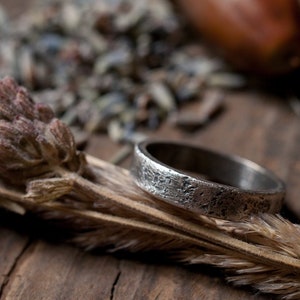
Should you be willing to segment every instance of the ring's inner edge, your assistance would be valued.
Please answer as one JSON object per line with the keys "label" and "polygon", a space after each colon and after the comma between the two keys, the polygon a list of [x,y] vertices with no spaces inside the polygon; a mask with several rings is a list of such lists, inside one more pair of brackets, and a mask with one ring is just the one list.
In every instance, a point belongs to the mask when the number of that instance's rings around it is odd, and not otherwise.
{"label": "ring's inner edge", "polygon": [[149,154],[162,163],[173,168],[187,173],[194,177],[198,177],[225,185],[227,185],[247,190],[269,190],[278,189],[278,182],[271,174],[253,163],[253,164],[246,160],[242,163],[236,159],[228,157],[202,149],[194,147],[174,144],[154,143],[146,145],[146,149]]}

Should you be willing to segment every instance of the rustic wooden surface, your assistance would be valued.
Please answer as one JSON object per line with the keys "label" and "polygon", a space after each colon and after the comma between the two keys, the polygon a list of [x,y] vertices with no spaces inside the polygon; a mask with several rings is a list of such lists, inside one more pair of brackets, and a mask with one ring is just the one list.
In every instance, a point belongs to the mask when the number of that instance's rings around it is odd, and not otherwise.
{"label": "rustic wooden surface", "polygon": [[[250,289],[238,289],[225,282],[221,273],[206,267],[190,268],[163,262],[156,258],[137,260],[132,257],[122,257],[103,253],[91,254],[54,239],[44,238],[42,233],[37,234],[38,228],[28,220],[10,214],[2,210],[0,214],[0,299],[108,299],[113,300],[136,299],[220,299],[224,300],[245,299],[271,299],[264,295],[260,295]],[[300,142],[299,119],[293,114],[284,100],[252,90],[242,92],[228,93],[225,100],[226,109],[219,117],[206,127],[193,133],[186,133],[177,129],[166,123],[154,134],[157,136],[192,141],[197,144],[221,151],[241,155],[269,168],[281,177],[287,184],[288,194],[286,200],[289,207],[296,213],[300,214],[300,204],[298,200],[300,189],[299,181],[300,165]],[[106,136],[95,136],[90,143],[88,152],[103,159],[109,159],[120,147],[112,143]],[[5,1],[13,14],[18,15],[30,1],[19,1],[18,7],[14,10],[10,1]],[[185,109],[192,110],[192,106]],[[57,234],[52,232],[52,237]]]}

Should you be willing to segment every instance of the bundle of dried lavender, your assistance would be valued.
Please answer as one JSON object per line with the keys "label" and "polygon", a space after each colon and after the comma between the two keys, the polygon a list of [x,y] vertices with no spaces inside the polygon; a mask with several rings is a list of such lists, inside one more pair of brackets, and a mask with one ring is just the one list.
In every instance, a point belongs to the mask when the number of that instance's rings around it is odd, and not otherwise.
{"label": "bundle of dried lavender", "polygon": [[84,154],[76,150],[73,137],[68,127],[56,118],[47,106],[34,103],[25,89],[18,86],[11,78],[5,78],[0,83],[0,168],[1,172],[0,205],[17,213],[34,213],[44,219],[59,221],[62,226],[68,226],[74,234],[73,242],[88,249],[105,246],[115,250],[123,249],[134,252],[139,251],[162,250],[179,260],[193,264],[206,263],[218,266],[228,271],[230,281],[238,285],[250,284],[263,292],[278,294],[287,299],[296,299],[300,297],[300,269],[299,226],[277,216],[268,215],[240,221],[229,221],[194,215],[161,202],[144,193],[135,186],[127,171],[91,157],[86,160]]}
{"label": "bundle of dried lavender", "polygon": [[[231,73],[222,61],[209,53],[204,46],[197,42],[186,26],[181,16],[176,14],[167,0],[107,0],[91,1],[48,1],[46,6],[33,9],[16,20],[9,23],[6,18],[1,28],[1,6],[0,10],[0,77],[8,74],[32,90],[34,96],[49,104],[60,118],[70,126],[75,126],[87,133],[98,131],[106,131],[113,140],[125,140],[138,129],[153,130],[167,117],[187,102],[197,100],[200,108],[206,95],[203,91],[218,88],[224,89],[239,88],[245,85],[245,78],[240,75]],[[193,126],[200,126],[197,120]],[[181,125],[186,122],[181,120]]]}

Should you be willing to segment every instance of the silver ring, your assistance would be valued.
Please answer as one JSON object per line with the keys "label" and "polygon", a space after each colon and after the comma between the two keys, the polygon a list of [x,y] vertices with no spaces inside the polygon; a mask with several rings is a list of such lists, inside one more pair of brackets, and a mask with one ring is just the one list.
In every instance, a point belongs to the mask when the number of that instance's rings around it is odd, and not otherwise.
{"label": "silver ring", "polygon": [[232,220],[238,220],[250,215],[264,212],[275,213],[280,210],[285,193],[284,183],[271,172],[255,163],[240,157],[227,155],[190,145],[176,142],[156,141],[149,140],[137,144],[135,148],[131,171],[137,185],[145,191],[158,198],[176,206],[184,208],[195,213]]}

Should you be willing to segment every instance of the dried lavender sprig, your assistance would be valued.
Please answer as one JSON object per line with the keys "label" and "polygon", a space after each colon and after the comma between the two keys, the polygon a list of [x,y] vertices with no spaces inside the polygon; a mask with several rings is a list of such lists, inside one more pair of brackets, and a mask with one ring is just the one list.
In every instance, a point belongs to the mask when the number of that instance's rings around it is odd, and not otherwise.
{"label": "dried lavender sprig", "polygon": [[52,110],[47,106],[43,104],[35,104],[28,93],[23,87],[19,87],[12,78],[7,77],[0,81],[0,98],[1,102],[0,111],[0,169],[2,179],[11,184],[22,185],[26,184],[28,179],[43,176],[52,176],[54,166],[62,165],[70,170],[81,173],[87,171],[87,167],[83,155],[76,150],[75,142],[72,134],[69,128],[59,120],[55,118]]}

